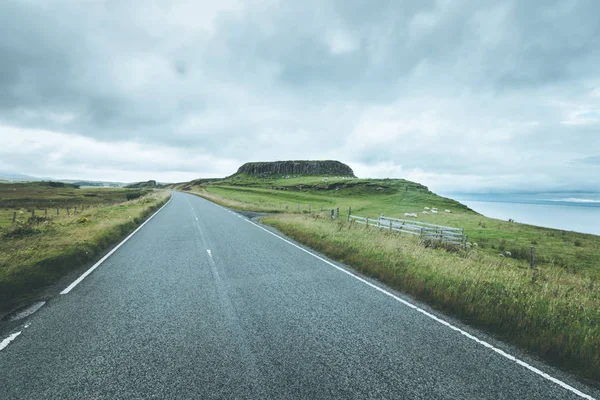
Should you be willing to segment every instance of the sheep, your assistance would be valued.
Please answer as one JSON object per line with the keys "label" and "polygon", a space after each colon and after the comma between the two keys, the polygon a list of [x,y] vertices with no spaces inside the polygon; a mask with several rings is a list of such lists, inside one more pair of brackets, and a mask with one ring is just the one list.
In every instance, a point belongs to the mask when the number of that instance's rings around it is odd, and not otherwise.
{"label": "sheep", "polygon": [[451,210],[446,209],[445,212],[446,213],[451,213]]}
{"label": "sheep", "polygon": [[438,212],[438,210],[434,209],[432,209],[431,212],[435,214],[439,213]]}
{"label": "sheep", "polygon": [[478,247],[478,243],[474,242],[472,245],[475,247]]}
{"label": "sheep", "polygon": [[423,211],[422,214],[429,214],[429,212],[427,211]]}
{"label": "sheep", "polygon": [[430,209],[432,210],[439,211],[437,210],[439,209],[435,208]]}
{"label": "sheep", "polygon": [[505,251],[505,255],[510,257],[511,255],[512,257],[512,253],[509,251]]}
{"label": "sheep", "polygon": [[418,216],[417,214],[413,213],[405,213],[404,216],[406,217],[410,217],[417,218]]}
{"label": "sheep", "polygon": [[505,257],[504,254],[499,254],[499,257]]}
{"label": "sheep", "polygon": [[424,210],[430,210],[430,208],[428,207],[424,207]]}

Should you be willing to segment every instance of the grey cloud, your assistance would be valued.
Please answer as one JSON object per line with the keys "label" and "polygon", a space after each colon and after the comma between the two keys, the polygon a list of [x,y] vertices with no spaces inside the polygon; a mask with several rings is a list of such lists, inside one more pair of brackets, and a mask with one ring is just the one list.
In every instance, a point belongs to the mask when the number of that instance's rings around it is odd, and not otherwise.
{"label": "grey cloud", "polygon": [[[593,1],[407,1],[313,0],[306,2],[246,1],[240,11],[216,11],[206,30],[185,16],[203,16],[206,8],[216,7],[213,2],[155,1],[150,5],[131,0],[84,3],[66,0],[53,2],[8,0],[0,3],[0,124],[69,133],[117,145],[123,141],[168,147],[228,160],[332,157],[367,165],[391,164],[435,174],[449,173],[466,176],[475,172],[491,180],[501,171],[519,172],[531,168],[534,173],[558,177],[555,186],[573,180],[547,160],[576,167],[571,159],[596,159],[589,149],[598,148],[600,123],[594,120],[600,109],[600,97],[588,95],[599,85],[597,66],[600,62],[600,4]],[[368,140],[381,134],[381,129],[389,129],[387,141]],[[589,186],[591,181],[585,171],[578,181]],[[173,9],[180,4],[188,8],[173,17]],[[191,170],[191,165],[174,163],[174,169]],[[64,162],[77,162],[65,155]]]}

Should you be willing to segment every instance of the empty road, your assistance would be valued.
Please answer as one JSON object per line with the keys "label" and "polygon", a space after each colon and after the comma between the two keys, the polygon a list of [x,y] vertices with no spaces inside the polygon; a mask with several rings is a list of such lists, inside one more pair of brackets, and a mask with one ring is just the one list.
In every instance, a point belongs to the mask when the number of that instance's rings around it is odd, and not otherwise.
{"label": "empty road", "polygon": [[[0,338],[4,345],[0,353],[0,400],[13,399],[427,399],[567,399],[600,398],[598,392],[448,317],[443,317],[407,297],[350,274],[343,266],[321,259],[236,214],[200,198],[175,192],[171,201],[142,228],[69,292],[55,297],[24,322]],[[550,374],[545,377],[533,367]]]}

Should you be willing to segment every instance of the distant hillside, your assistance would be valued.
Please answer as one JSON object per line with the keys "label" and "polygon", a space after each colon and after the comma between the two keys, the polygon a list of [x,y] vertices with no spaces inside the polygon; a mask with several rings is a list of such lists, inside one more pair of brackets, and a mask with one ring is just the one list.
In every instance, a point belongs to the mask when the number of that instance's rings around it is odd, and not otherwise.
{"label": "distant hillside", "polygon": [[0,172],[0,178],[11,179],[39,179],[27,175],[21,174],[17,174]]}
{"label": "distant hillside", "polygon": [[33,177],[28,175],[11,173],[0,172],[0,179],[18,181],[37,181],[41,180],[41,178]]}
{"label": "distant hillside", "polygon": [[321,176],[334,176],[355,177],[353,170],[348,166],[338,161],[328,160],[303,161],[299,160],[293,160],[291,161],[257,162],[252,162],[246,163],[239,168],[236,174],[256,175],[265,177],[275,175],[298,175]]}
{"label": "distant hillside", "polygon": [[159,186],[155,180],[148,180],[150,181],[134,183],[125,186],[125,188],[155,188],[159,187]]}

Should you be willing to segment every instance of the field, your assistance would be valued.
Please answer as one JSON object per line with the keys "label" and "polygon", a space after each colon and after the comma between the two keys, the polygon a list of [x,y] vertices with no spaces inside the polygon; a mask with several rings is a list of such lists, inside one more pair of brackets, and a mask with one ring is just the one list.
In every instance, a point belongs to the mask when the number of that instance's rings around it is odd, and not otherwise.
{"label": "field", "polygon": [[[532,226],[487,218],[450,199],[440,197],[418,184],[401,180],[366,180],[343,178],[307,177],[284,179],[259,179],[242,176],[195,185],[190,184],[180,187],[223,205],[239,209],[277,213],[262,220],[293,238],[395,288],[407,292],[439,309],[485,329],[597,384],[600,380],[600,237]],[[403,218],[405,212],[419,213],[419,221],[464,228],[472,244],[467,250],[459,248],[443,248],[422,242],[415,238],[370,228],[345,221],[348,207],[352,207],[352,214],[376,218],[380,215]],[[529,268],[529,256],[532,245],[536,252],[536,269]],[[329,217],[330,210],[340,207],[340,220],[332,221]],[[421,214],[425,207],[436,207],[443,212],[436,214]]]}
{"label": "field", "polygon": [[[168,192],[113,189],[80,189],[70,186],[53,187],[43,183],[24,184],[0,184],[0,191],[0,243],[0,312],[6,311],[35,297],[42,290],[68,272],[79,267],[92,260],[135,228],[152,212],[165,202],[169,196]],[[12,220],[15,212],[17,216],[14,226]],[[31,209],[36,213],[32,218]]]}

